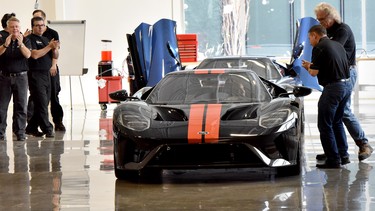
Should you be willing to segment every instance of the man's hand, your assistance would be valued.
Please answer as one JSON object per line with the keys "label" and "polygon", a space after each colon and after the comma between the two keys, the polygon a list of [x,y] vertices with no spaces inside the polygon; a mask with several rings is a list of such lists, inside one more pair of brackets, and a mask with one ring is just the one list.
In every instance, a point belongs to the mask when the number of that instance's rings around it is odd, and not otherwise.
{"label": "man's hand", "polygon": [[302,65],[306,70],[310,70],[309,69],[312,63],[309,62],[305,60],[302,60]]}
{"label": "man's hand", "polygon": [[18,42],[18,46],[19,46],[23,45],[23,40],[24,36],[21,34],[20,34],[16,37]]}
{"label": "man's hand", "polygon": [[310,75],[314,77],[315,75],[316,77],[319,72],[319,70],[312,69],[310,68],[312,64],[312,63],[305,60],[302,60],[302,66],[308,71]]}
{"label": "man's hand", "polygon": [[60,48],[60,44],[58,40],[51,39],[50,43],[49,41],[49,46],[53,49],[59,49]]}
{"label": "man's hand", "polygon": [[57,68],[55,66],[51,68],[50,71],[50,75],[52,76],[56,76],[57,72]]}
{"label": "man's hand", "polygon": [[33,32],[31,30],[27,29],[26,30],[24,33],[24,35],[25,37],[31,34]]}
{"label": "man's hand", "polygon": [[8,48],[11,42],[12,36],[12,35],[11,34],[5,39],[5,43],[4,43]]}

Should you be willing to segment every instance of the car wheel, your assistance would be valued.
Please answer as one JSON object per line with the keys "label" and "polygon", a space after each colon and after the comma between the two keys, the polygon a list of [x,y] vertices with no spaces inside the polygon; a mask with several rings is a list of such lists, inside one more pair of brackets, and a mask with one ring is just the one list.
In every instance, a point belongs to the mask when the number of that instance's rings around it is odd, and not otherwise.
{"label": "car wheel", "polygon": [[302,169],[301,162],[302,149],[304,141],[303,134],[304,133],[301,133],[303,125],[303,120],[301,120],[297,126],[296,129],[297,130],[295,134],[298,138],[299,140],[297,148],[296,160],[296,164],[295,165],[280,167],[277,170],[277,175],[280,176],[290,176],[299,175]]}
{"label": "car wheel", "polygon": [[162,174],[163,170],[161,169],[145,169],[140,172],[140,178],[147,181],[157,183],[162,181]]}
{"label": "car wheel", "polygon": [[[118,137],[114,139],[114,154],[113,152],[114,158],[114,170],[116,178],[120,179],[121,180],[130,179],[134,178],[138,176],[138,171],[136,171],[126,170],[122,168],[119,168],[119,165],[123,165],[126,163],[135,161],[134,160],[134,146],[129,142],[125,140],[121,141],[121,144],[119,141],[120,138],[123,138],[119,135]],[[124,149],[123,151],[121,150]]]}
{"label": "car wheel", "polygon": [[286,176],[292,176],[299,175],[301,171],[300,150],[301,151],[299,148],[297,155],[297,161],[295,165],[287,166],[283,167],[279,167],[277,170],[277,176],[283,177]]}

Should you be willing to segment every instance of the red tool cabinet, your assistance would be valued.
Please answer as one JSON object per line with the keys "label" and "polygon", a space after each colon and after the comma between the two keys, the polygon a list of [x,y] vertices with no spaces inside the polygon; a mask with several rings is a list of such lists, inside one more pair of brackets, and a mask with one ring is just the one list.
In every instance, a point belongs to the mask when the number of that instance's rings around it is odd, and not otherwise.
{"label": "red tool cabinet", "polygon": [[100,104],[102,110],[106,110],[107,108],[107,104],[110,103],[119,103],[119,101],[114,100],[109,97],[109,93],[122,89],[122,76],[96,76],[97,81],[102,79],[105,80],[105,86],[101,88],[102,87],[98,87],[99,104]]}

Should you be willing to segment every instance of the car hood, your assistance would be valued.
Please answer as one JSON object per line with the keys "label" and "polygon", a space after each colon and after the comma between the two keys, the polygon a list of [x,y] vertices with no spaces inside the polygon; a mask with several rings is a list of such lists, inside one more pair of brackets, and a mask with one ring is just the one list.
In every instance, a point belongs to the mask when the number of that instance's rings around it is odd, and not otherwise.
{"label": "car hood", "polygon": [[257,103],[225,104],[202,104],[180,105],[149,105],[143,102],[138,102],[124,103],[116,108],[114,114],[114,124],[122,123],[121,116],[128,112],[132,116],[142,116],[148,119],[150,123],[149,127],[138,131],[130,129],[120,124],[115,127],[122,128],[127,133],[133,133],[135,137],[139,135],[153,137],[154,139],[169,138],[180,138],[184,139],[187,138],[189,142],[195,140],[199,142],[204,135],[205,140],[214,140],[234,138],[234,136],[241,137],[250,137],[277,133],[285,131],[294,126],[295,121],[298,115],[298,104],[291,99],[287,98],[273,99],[269,102]]}

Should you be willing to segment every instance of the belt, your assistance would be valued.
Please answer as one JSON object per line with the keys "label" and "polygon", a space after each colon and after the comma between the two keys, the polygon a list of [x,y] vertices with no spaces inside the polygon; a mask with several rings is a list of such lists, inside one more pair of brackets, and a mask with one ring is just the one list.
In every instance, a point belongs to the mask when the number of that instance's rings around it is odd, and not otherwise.
{"label": "belt", "polygon": [[342,82],[349,82],[350,80],[350,78],[346,78],[348,79],[341,79],[332,81],[328,83],[327,84],[327,85],[330,84]]}
{"label": "belt", "polygon": [[27,71],[25,71],[17,73],[11,73],[0,71],[0,74],[7,77],[15,77],[27,74]]}
{"label": "belt", "polygon": [[334,82],[346,82],[350,81],[350,78],[346,78],[348,79],[341,79]]}

